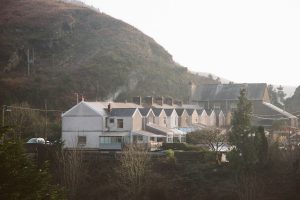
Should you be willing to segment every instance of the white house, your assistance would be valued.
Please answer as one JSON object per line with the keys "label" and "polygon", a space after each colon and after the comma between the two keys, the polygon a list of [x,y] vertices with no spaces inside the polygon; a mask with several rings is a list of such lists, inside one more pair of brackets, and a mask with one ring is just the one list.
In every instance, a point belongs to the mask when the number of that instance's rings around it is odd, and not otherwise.
{"label": "white house", "polygon": [[204,125],[206,125],[206,127],[209,123],[209,116],[208,116],[206,111],[204,110],[206,109],[199,109],[197,110],[198,116],[198,123]]}
{"label": "white house", "polygon": [[215,127],[216,127],[217,120],[216,119],[216,114],[214,110],[211,110],[207,112],[208,116],[209,116],[208,119],[209,119],[208,122],[208,126]]}
{"label": "white house", "polygon": [[164,109],[165,112],[167,117],[167,128],[177,128],[178,126],[178,116],[176,111],[174,110],[176,109]]}
{"label": "white house", "polygon": [[158,141],[167,136],[158,135],[144,131],[142,131],[142,116],[135,104],[104,102],[86,102],[82,101],[66,112],[62,114],[62,138],[65,148],[76,148],[95,149],[116,150],[120,150],[125,145],[133,142],[149,144],[149,143]]}
{"label": "white house", "polygon": [[105,124],[105,120],[107,116],[105,109],[105,105],[100,103],[96,105],[92,105],[87,102],[82,101],[66,112],[62,114],[62,139],[64,143],[64,147],[70,148],[79,147],[77,146],[84,147],[95,148],[99,148],[99,138],[100,134],[106,131]]}
{"label": "white house", "polygon": [[161,127],[167,127],[167,116],[164,110],[165,109],[159,108],[152,108],[153,112],[155,116],[155,124],[156,124]]}

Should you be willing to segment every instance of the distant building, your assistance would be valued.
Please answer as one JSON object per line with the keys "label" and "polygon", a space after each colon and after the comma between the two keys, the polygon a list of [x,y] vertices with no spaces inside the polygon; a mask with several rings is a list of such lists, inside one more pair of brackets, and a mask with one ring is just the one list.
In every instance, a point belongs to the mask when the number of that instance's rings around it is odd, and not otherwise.
{"label": "distant building", "polygon": [[[270,128],[275,121],[280,120],[285,120],[287,125],[287,126],[297,128],[298,126],[298,118],[287,112],[271,104],[270,99],[268,92],[267,84],[262,83],[236,84],[231,83],[227,84],[207,84],[195,86],[194,84],[191,84],[190,101],[191,104],[196,104],[205,109],[206,110],[222,110],[225,117],[225,121],[228,126],[228,121],[233,112],[237,107],[237,102],[238,104],[241,89],[245,88],[248,100],[252,103],[252,121],[253,125],[260,125],[265,127]],[[212,121],[209,125],[213,125]]]}

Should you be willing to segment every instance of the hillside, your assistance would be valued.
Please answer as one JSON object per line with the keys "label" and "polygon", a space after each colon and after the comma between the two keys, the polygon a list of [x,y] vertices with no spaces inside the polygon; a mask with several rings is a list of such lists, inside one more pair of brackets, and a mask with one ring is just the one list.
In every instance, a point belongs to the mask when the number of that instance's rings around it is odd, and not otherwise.
{"label": "hillside", "polygon": [[[188,83],[191,79],[196,83],[210,83],[215,81],[189,72],[187,68],[180,66],[174,62],[171,55],[151,38],[147,36],[135,28],[119,20],[113,18],[103,13],[84,7],[55,0],[1,0],[0,17],[0,104],[10,104],[20,102],[26,102],[35,106],[43,106],[46,99],[50,108],[65,109],[77,102],[74,93],[82,94],[89,100],[104,100],[110,98],[116,98],[120,100],[130,99],[132,95],[169,95],[184,100],[188,99]],[[28,77],[27,53],[29,49],[30,73]]]}

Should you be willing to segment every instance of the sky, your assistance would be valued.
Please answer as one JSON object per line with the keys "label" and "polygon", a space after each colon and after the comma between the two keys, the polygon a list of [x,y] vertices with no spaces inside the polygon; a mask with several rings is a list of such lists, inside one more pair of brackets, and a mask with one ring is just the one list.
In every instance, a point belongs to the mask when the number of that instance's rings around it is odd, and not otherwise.
{"label": "sky", "polygon": [[166,49],[173,57],[176,62],[196,72],[208,72],[238,83],[265,82],[271,84],[276,84],[296,86],[300,85],[300,0],[294,0],[172,0],[82,0],[87,4],[99,8],[100,11],[134,26],[152,38]]}

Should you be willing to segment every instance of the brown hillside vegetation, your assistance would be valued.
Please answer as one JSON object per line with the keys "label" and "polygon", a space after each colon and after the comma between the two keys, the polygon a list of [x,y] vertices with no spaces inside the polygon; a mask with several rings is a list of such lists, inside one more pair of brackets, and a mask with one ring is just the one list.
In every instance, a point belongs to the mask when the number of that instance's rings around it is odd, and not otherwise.
{"label": "brown hillside vegetation", "polygon": [[[168,95],[185,100],[188,98],[188,83],[191,79],[196,83],[214,83],[214,80],[189,73],[187,69],[175,63],[169,53],[152,39],[133,27],[119,20],[113,18],[103,13],[92,10],[86,7],[70,4],[56,0],[1,0],[0,15],[0,104],[8,104],[26,101],[35,106],[43,106],[46,99],[50,107],[65,109],[76,102],[74,92],[82,94],[89,100],[104,100],[116,93],[118,94],[118,100],[125,100],[134,95]],[[34,62],[30,66],[30,77],[27,76],[27,53],[29,49],[31,61],[34,53]]]}

